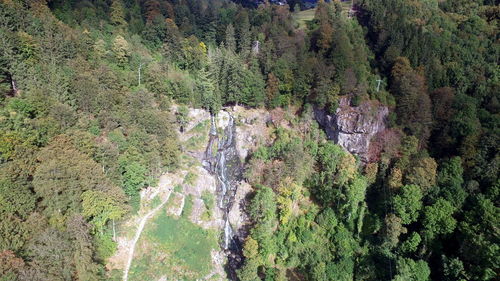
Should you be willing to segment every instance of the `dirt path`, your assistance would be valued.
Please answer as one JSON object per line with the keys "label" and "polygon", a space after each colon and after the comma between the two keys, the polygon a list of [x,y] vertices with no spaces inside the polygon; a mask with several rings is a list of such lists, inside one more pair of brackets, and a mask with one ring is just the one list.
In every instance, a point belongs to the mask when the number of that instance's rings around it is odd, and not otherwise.
{"label": "dirt path", "polygon": [[128,281],[128,275],[129,271],[132,261],[135,249],[136,244],[138,241],[145,226],[147,221],[166,204],[171,194],[172,189],[168,187],[168,192],[166,196],[165,200],[162,201],[161,204],[149,212],[141,218],[139,225],[137,229],[131,246],[129,252],[126,265],[125,265],[123,277],[123,281]]}

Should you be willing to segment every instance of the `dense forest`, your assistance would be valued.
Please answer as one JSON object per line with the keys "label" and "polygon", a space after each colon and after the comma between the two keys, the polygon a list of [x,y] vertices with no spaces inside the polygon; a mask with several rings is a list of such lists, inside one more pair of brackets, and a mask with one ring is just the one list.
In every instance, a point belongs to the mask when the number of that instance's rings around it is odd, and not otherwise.
{"label": "dense forest", "polygon": [[[275,5],[266,1],[259,5],[219,0],[0,0],[0,280],[106,280],[105,260],[114,253],[113,225],[139,208],[139,190],[154,183],[161,173],[176,169],[181,155],[176,128],[186,120],[182,110],[175,114],[169,109],[175,103],[216,113],[224,106],[236,105],[265,108],[297,108],[297,122],[308,128],[300,132],[277,127],[273,144],[261,146],[249,157],[245,177],[255,190],[247,208],[253,223],[243,249],[245,260],[237,275],[242,280],[498,280],[500,263],[499,154],[500,67],[499,19],[500,9],[496,0],[358,0],[348,12],[340,1],[318,2],[313,18],[301,26],[294,17],[304,6],[302,1],[289,1],[289,5]],[[348,96],[353,107],[365,101],[376,101],[389,107],[388,131],[372,141],[378,145],[371,163],[365,163],[325,138],[317,123],[306,116],[315,107],[334,113],[342,96]]]}

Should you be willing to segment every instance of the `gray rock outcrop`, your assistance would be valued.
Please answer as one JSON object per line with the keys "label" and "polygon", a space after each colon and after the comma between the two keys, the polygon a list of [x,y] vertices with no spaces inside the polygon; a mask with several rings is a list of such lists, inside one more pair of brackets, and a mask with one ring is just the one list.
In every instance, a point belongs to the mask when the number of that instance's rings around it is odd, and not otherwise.
{"label": "gray rock outcrop", "polygon": [[370,142],[376,134],[385,130],[387,118],[389,111],[388,107],[377,102],[371,101],[362,102],[358,107],[350,106],[350,97],[341,97],[339,101],[339,106],[334,114],[329,114],[323,109],[315,108],[314,113],[317,121],[325,131],[328,138],[351,153],[359,156],[362,162],[367,163],[371,161],[369,153]]}

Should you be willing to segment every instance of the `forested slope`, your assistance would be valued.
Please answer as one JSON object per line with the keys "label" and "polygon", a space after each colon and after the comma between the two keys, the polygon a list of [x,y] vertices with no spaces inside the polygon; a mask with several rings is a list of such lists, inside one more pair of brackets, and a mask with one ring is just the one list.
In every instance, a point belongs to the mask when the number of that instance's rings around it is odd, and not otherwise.
{"label": "forested slope", "polygon": [[[153,184],[162,172],[175,170],[181,153],[175,128],[186,123],[184,111],[172,114],[171,103],[208,109],[215,114],[221,107],[238,104],[250,107],[285,108],[294,113],[287,126],[273,125],[273,142],[264,144],[248,158],[246,178],[255,191],[248,208],[253,224],[243,250],[246,260],[237,275],[243,280],[266,279],[349,280],[496,280],[499,272],[499,131],[499,9],[494,0],[366,0],[356,1],[353,18],[346,17],[339,1],[319,1],[314,18],[304,27],[295,22],[291,7],[266,4],[250,9],[226,0],[51,0],[0,0],[0,280],[106,280],[105,260],[115,252],[112,224],[137,211],[140,189]],[[389,128],[373,139],[373,163],[364,163],[327,140],[311,116],[312,108],[335,114],[340,96],[348,96],[353,107],[373,100],[390,107]]]}

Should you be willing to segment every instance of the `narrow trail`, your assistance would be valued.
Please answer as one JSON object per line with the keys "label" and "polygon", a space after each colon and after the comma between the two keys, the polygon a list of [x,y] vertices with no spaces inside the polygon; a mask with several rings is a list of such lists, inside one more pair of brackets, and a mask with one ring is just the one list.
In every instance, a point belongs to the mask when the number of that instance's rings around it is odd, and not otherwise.
{"label": "narrow trail", "polygon": [[166,198],[160,205],[156,207],[141,218],[140,222],[135,234],[128,256],[126,265],[124,269],[123,279],[121,280],[125,281],[128,281],[128,275],[129,271],[132,261],[135,250],[136,243],[137,243],[148,220],[166,204],[171,194],[172,189],[168,187],[168,192]]}

